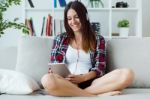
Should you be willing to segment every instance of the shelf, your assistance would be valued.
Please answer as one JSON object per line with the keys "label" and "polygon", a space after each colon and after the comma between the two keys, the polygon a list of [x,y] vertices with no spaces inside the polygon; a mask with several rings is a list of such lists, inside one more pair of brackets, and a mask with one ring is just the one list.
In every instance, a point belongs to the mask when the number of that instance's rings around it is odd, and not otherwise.
{"label": "shelf", "polygon": [[140,38],[142,37],[134,36],[123,37],[117,36],[113,36],[110,38],[115,39],[120,39],[121,37],[121,39],[134,38]]}
{"label": "shelf", "polygon": [[[131,36],[129,36],[129,38],[134,37],[141,37],[142,35],[142,11],[141,0],[126,0],[127,3],[128,1],[129,7],[127,8],[112,8],[113,4],[114,6],[118,0],[103,0],[104,6],[104,8],[91,8],[91,6],[86,4],[87,0],[85,0],[85,2],[83,2],[84,0],[80,0],[86,5],[87,5],[86,8],[87,6],[88,15],[90,19],[90,22],[99,22],[100,24],[100,34],[106,38],[122,38],[118,36],[116,37],[112,36],[111,32],[112,33],[118,33],[119,31],[117,25],[118,21],[121,19],[128,19],[130,22],[130,32],[129,32]],[[35,26],[37,33],[40,33],[41,31],[40,29],[42,25],[43,19],[42,21],[43,16],[46,16],[47,18],[48,13],[50,13],[52,17],[52,34],[58,34],[53,32],[59,32],[61,29],[60,25],[59,20],[63,20],[64,16],[64,7],[57,6],[57,8],[54,8],[53,1],[54,0],[34,0],[35,8],[31,8],[26,0],[26,4],[24,7],[25,14],[24,15],[25,19],[26,17],[28,18],[33,17]],[[57,22],[57,27],[58,28],[54,27],[54,22],[56,22],[55,25]],[[72,1],[74,0],[70,0],[68,1]]]}
{"label": "shelf", "polygon": [[138,8],[112,8],[112,11],[138,11]]}
{"label": "shelf", "polygon": [[[91,11],[111,11],[109,10],[116,11],[138,11],[138,9],[136,8],[111,8],[113,9],[107,8],[89,8],[86,10]],[[53,9],[49,8],[27,8],[24,10],[29,11],[52,11]],[[64,11],[64,8],[55,8],[54,7],[54,11]]]}
{"label": "shelf", "polygon": [[50,8],[27,8],[24,10],[29,11],[52,11],[52,9]]}
{"label": "shelf", "polygon": [[[88,11],[109,11],[111,9],[109,8],[87,8]],[[64,11],[64,8],[54,8],[54,11]]]}
{"label": "shelf", "polygon": [[89,8],[86,10],[91,11],[109,11],[111,9],[109,8]]}
{"label": "shelf", "polygon": [[64,11],[64,8],[54,8],[54,11]]}

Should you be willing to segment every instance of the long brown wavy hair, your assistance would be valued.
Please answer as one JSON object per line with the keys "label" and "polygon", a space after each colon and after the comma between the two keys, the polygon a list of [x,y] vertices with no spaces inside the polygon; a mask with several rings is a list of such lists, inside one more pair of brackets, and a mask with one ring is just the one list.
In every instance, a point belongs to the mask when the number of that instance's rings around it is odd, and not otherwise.
{"label": "long brown wavy hair", "polygon": [[82,40],[82,46],[84,51],[87,52],[90,50],[93,50],[94,52],[96,45],[96,38],[95,34],[96,35],[94,31],[92,30],[89,18],[88,17],[88,13],[86,7],[79,1],[73,1],[69,2],[65,8],[64,15],[64,23],[66,31],[68,34],[70,38],[70,40],[76,39],[75,38],[75,36],[73,31],[70,27],[68,23],[67,17],[67,13],[69,9],[71,9],[75,10],[78,16],[81,23]]}

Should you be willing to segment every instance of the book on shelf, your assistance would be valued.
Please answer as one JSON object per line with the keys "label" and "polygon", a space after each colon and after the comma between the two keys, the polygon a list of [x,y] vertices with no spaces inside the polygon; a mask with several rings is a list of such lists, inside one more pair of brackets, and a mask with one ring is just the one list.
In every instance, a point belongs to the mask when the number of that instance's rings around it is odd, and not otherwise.
{"label": "book on shelf", "polygon": [[32,0],[28,0],[28,2],[31,8],[34,8],[34,4],[33,4]]}
{"label": "book on shelf", "polygon": [[45,31],[45,17],[44,15],[42,22],[43,20],[42,24],[41,35],[42,36],[43,36],[45,32],[44,29]]}
{"label": "book on shelf", "polygon": [[58,0],[60,5],[60,7],[65,7],[66,5],[66,1],[64,0]]}
{"label": "book on shelf", "polygon": [[[52,17],[49,13],[46,18],[46,16],[43,16],[41,27],[40,34],[40,36],[55,36],[61,33],[65,32],[64,21],[63,19],[56,19],[54,20],[54,24],[52,25]],[[37,36],[35,31],[33,22],[33,18],[29,18],[28,20],[26,17],[25,23],[29,29],[29,34],[32,36]],[[54,28],[52,27],[54,25]]]}
{"label": "book on shelf", "polygon": [[34,27],[33,20],[34,19],[30,18],[30,22],[32,31],[32,36],[36,36],[35,30]]}
{"label": "book on shelf", "polygon": [[54,0],[54,8],[57,8],[57,0]]}
{"label": "book on shelf", "polygon": [[101,24],[98,22],[91,22],[91,26],[94,32],[98,33],[99,35],[101,32],[100,30],[101,26],[100,28]]}
{"label": "book on shelf", "polygon": [[25,20],[25,24],[29,30],[29,35],[33,34],[32,33],[31,29],[32,31],[31,26],[29,21],[30,20],[26,18]]}
{"label": "book on shelf", "polygon": [[34,27],[33,23],[33,19],[31,18],[29,19],[25,19],[25,23],[26,25],[29,29],[29,34],[32,36],[36,36]]}
{"label": "book on shelf", "polygon": [[[52,36],[52,17],[49,13],[47,17],[43,16],[43,18],[41,27],[41,31],[39,35],[40,36]],[[29,28],[29,34],[32,36],[39,36],[37,35],[36,34],[34,27],[33,20],[32,18],[27,19],[29,18],[26,18],[25,21],[26,26]]]}
{"label": "book on shelf", "polygon": [[46,36],[52,36],[52,16],[49,14],[48,14],[46,22]]}

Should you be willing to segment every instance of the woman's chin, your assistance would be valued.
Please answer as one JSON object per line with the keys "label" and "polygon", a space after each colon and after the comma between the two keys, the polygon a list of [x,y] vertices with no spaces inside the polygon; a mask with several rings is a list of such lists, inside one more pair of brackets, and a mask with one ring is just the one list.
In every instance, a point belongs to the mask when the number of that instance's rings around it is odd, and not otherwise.
{"label": "woman's chin", "polygon": [[73,29],[74,32],[82,32],[78,29]]}

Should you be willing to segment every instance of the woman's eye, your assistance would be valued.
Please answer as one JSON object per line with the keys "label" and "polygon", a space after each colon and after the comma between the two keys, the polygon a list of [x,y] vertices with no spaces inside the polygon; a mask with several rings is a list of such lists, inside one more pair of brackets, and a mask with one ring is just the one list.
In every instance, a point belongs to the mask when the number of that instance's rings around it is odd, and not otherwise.
{"label": "woman's eye", "polygon": [[74,18],[67,18],[67,20],[78,19],[80,18],[77,16],[72,17]]}
{"label": "woman's eye", "polygon": [[75,18],[79,18],[77,15]]}
{"label": "woman's eye", "polygon": [[67,18],[67,20],[71,20],[71,18]]}

